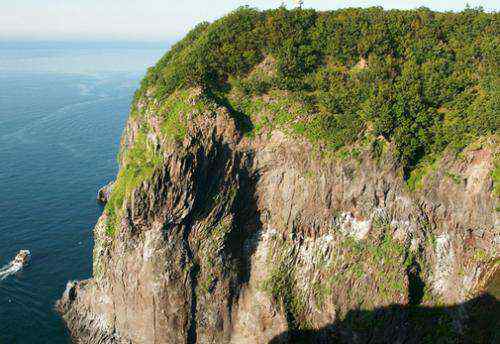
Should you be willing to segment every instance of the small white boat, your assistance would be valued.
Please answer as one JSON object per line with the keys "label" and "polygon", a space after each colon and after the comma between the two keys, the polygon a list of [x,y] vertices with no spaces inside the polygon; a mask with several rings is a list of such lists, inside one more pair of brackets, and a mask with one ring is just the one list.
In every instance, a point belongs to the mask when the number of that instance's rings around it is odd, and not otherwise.
{"label": "small white boat", "polygon": [[13,265],[24,267],[25,266],[28,264],[31,256],[31,254],[29,250],[20,250],[12,262]]}

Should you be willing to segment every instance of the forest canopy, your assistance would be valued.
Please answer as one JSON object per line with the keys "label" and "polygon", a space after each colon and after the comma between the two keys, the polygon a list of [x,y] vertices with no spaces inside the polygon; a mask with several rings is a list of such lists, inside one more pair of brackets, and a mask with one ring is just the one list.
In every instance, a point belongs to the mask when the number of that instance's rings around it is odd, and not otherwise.
{"label": "forest canopy", "polygon": [[[424,159],[434,156],[450,146],[458,151],[477,138],[495,133],[498,127],[499,83],[498,57],[499,53],[498,14],[468,8],[459,13],[439,13],[426,9],[385,11],[381,8],[358,9],[354,8],[323,12],[299,9],[289,10],[282,8],[264,11],[243,7],[212,23],[201,23],[173,47],[154,67],[149,69],[135,97],[139,98],[152,88],[157,99],[165,99],[177,90],[199,86],[213,99],[252,121],[252,110],[262,94],[281,94],[302,104],[300,120],[294,122],[296,130],[312,140],[335,149],[356,141],[368,130],[394,143],[402,165],[407,173]],[[276,72],[258,77],[252,76],[251,71],[269,56],[273,58]],[[232,95],[236,88],[241,96],[236,103]],[[254,122],[248,130],[256,127]]]}

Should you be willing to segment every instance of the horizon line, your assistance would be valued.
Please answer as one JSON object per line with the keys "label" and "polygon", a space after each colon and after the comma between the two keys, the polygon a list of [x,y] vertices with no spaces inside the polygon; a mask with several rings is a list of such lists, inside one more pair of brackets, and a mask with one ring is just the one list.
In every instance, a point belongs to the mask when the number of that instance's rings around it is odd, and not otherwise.
{"label": "horizon line", "polygon": [[[185,32],[178,32],[170,34],[167,33],[164,38],[139,35],[135,37],[127,37],[127,34],[123,33],[107,36],[105,32],[101,33],[93,33],[97,36],[90,37],[84,32],[54,33],[50,33],[46,36],[31,35],[28,33],[13,33],[10,37],[6,34],[0,35],[0,44],[5,43],[31,43],[35,42],[40,43],[108,43],[113,42],[133,44],[133,43],[148,44],[156,44],[165,43],[172,44],[180,40],[193,28],[201,21],[192,24]],[[471,6],[467,4],[461,8],[436,9],[428,6],[410,7],[393,7],[381,5],[361,6],[351,6],[325,9],[323,8],[305,7],[304,10],[314,10],[318,12],[326,12],[343,10],[348,9],[361,9],[380,8],[386,11],[413,11],[421,9],[427,9],[433,12],[440,13],[453,13],[458,14],[466,10],[481,10],[487,13],[500,13],[500,8],[491,8],[483,6]],[[224,13],[223,15],[212,18],[208,22],[212,23],[217,20],[242,7],[247,7],[262,11],[277,9],[280,7],[273,7],[265,8],[247,5],[238,7]],[[289,11],[295,8],[286,7]]]}

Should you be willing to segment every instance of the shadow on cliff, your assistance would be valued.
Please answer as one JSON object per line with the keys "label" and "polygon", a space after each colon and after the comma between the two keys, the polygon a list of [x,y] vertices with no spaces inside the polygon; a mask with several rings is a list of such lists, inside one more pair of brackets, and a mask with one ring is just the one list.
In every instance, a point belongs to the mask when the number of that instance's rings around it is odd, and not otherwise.
{"label": "shadow on cliff", "polygon": [[[221,224],[227,217],[232,219],[231,229],[224,235],[221,256],[221,269],[229,271],[224,277],[228,282],[228,286],[219,285],[228,290],[227,313],[231,314],[233,306],[238,299],[242,284],[246,283],[249,279],[251,267],[251,258],[259,241],[262,225],[257,201],[256,184],[257,175],[251,172],[254,157],[252,152],[238,152],[229,144],[212,133],[211,141],[207,148],[202,146],[190,156],[188,166],[197,166],[193,175],[193,192],[196,196],[193,203],[191,214],[185,218],[182,224],[183,231],[182,236],[183,250],[186,255],[186,259],[192,263],[189,273],[190,312],[187,333],[187,343],[194,343],[198,342],[199,325],[198,320],[204,318],[199,313],[199,295],[197,291],[202,267],[199,262],[201,256],[209,252],[199,252],[199,247],[192,235],[192,231],[197,223],[203,223],[209,217],[211,224]],[[207,287],[209,294],[213,294],[219,282],[216,276]],[[245,132],[237,124],[240,133]]]}
{"label": "shadow on cliff", "polygon": [[252,154],[248,154],[245,162],[241,162],[242,167],[238,172],[240,183],[232,210],[235,215],[234,223],[236,230],[232,231],[228,240],[228,249],[237,257],[238,263],[239,284],[248,283],[251,272],[251,259],[255,251],[260,240],[263,225],[261,221],[261,214],[257,202],[257,193],[256,188],[258,175],[249,172],[254,158]]}
{"label": "shadow on cliff", "polygon": [[334,343],[500,343],[500,302],[490,294],[484,294],[465,303],[447,307],[432,307],[393,305],[372,310],[350,310],[343,319],[316,330],[294,330],[283,333],[272,339],[268,344],[289,343],[317,343],[321,344]]}

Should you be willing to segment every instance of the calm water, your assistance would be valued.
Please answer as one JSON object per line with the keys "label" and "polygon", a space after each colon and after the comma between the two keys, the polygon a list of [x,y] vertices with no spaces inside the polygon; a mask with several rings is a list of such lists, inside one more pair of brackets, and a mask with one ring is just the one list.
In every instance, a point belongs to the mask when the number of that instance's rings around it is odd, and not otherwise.
{"label": "calm water", "polygon": [[97,188],[113,178],[117,168],[115,160],[121,134],[127,115],[132,96],[147,66],[153,65],[166,49],[161,47],[94,44],[39,44],[0,43],[0,268],[8,264],[20,249],[29,249],[32,253],[32,262],[25,269],[0,281],[0,344],[23,343],[69,343],[63,324],[53,310],[53,304],[63,291],[67,280],[88,278],[91,274],[92,228],[102,209],[95,201]]}

